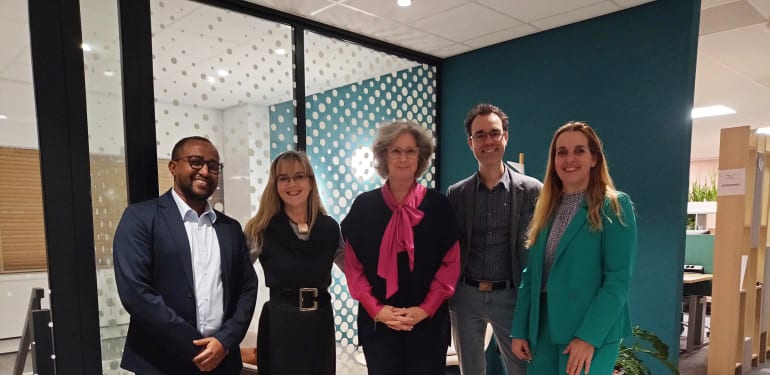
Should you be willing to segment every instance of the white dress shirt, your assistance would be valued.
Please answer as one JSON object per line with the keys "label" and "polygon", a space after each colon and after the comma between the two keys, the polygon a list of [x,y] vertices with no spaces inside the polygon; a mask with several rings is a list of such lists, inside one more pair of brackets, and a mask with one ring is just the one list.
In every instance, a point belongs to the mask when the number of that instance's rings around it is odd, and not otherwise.
{"label": "white dress shirt", "polygon": [[220,248],[217,235],[213,225],[217,218],[215,212],[207,201],[204,213],[199,216],[172,188],[172,195],[177,205],[184,224],[191,251],[192,267],[197,309],[197,329],[205,337],[209,337],[219,330],[222,324],[223,316],[223,288],[221,274],[221,263]]}

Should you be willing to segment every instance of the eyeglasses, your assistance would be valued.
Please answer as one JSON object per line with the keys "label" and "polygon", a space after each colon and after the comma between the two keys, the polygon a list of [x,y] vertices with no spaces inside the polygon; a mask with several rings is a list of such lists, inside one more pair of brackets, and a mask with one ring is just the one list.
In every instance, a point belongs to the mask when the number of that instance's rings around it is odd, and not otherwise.
{"label": "eyeglasses", "polygon": [[506,130],[500,130],[496,129],[489,132],[479,131],[469,137],[473,140],[481,142],[485,141],[489,138],[494,141],[499,141]]}
{"label": "eyeglasses", "polygon": [[192,169],[199,170],[205,165],[207,166],[209,173],[215,174],[219,174],[222,170],[224,166],[223,164],[217,161],[213,160],[205,160],[202,156],[191,155],[193,156],[188,156],[177,159],[174,159],[174,161],[178,161],[183,160],[189,164]]}
{"label": "eyeglasses", "polygon": [[289,184],[292,180],[296,183],[303,183],[307,181],[307,180],[310,176],[304,173],[298,173],[292,176],[284,174],[283,174],[277,176],[277,180],[278,184]]}
{"label": "eyeglasses", "polygon": [[417,158],[420,150],[418,147],[410,148],[404,148],[404,149],[396,147],[388,148],[388,156],[394,159],[399,159],[405,155],[409,159],[413,159]]}

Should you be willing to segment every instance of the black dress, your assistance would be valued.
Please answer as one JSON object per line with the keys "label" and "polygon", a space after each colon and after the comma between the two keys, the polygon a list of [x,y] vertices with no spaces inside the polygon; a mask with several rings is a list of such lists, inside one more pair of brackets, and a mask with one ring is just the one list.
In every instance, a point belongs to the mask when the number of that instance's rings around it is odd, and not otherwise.
{"label": "black dress", "polygon": [[331,268],[340,243],[338,223],[328,216],[319,216],[307,240],[298,238],[285,213],[281,211],[272,220],[264,232],[262,252],[259,258],[265,274],[265,281],[270,290],[270,299],[263,307],[259,323],[257,342],[257,364],[261,375],[334,375],[336,363],[333,312],[330,303],[330,296],[327,290],[331,282]]}

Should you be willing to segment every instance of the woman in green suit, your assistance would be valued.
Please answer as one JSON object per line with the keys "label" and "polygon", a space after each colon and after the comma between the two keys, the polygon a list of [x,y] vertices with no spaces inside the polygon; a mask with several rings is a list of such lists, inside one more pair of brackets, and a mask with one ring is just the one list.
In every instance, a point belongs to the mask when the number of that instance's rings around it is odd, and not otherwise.
{"label": "woman in green suit", "polygon": [[571,374],[612,374],[621,338],[631,334],[628,300],[630,281],[634,266],[637,244],[636,223],[631,200],[627,195],[616,190],[610,177],[601,142],[592,128],[584,122],[569,122],[558,129],[552,138],[543,189],[538,199],[528,235],[527,243],[530,250],[528,265],[522,276],[511,332],[513,354],[529,362],[528,375]]}

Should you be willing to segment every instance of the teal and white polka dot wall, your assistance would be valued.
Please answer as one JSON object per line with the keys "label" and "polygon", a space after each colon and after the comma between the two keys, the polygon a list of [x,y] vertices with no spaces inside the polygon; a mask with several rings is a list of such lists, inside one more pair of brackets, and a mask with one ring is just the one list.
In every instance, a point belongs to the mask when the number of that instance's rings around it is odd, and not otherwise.
{"label": "teal and white polka dot wall", "polygon": [[[373,160],[371,152],[372,143],[381,124],[400,119],[413,120],[435,133],[436,96],[435,91],[435,67],[419,65],[412,68],[311,95],[306,98],[306,150],[316,174],[322,199],[330,215],[340,220],[344,218],[354,198],[360,193],[379,187],[382,182],[369,163]],[[272,106],[270,114],[271,132],[271,157],[275,158],[280,152],[294,148],[293,104],[288,102]],[[429,187],[434,187],[435,168],[431,162],[427,172],[421,177],[420,182]]]}

